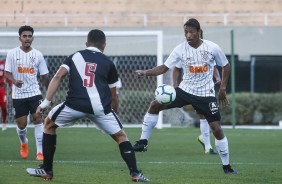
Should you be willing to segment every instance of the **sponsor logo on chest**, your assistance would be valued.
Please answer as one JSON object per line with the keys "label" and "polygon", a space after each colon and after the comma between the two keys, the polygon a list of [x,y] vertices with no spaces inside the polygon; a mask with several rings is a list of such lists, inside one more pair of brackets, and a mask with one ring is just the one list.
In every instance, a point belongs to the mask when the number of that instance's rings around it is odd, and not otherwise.
{"label": "sponsor logo on chest", "polygon": [[209,68],[209,66],[208,65],[204,65],[202,66],[189,66],[189,72],[194,74],[203,73],[207,73]]}
{"label": "sponsor logo on chest", "polygon": [[22,74],[26,73],[24,74],[34,74],[35,70],[33,67],[29,68],[30,67],[24,67],[18,66],[18,73]]}

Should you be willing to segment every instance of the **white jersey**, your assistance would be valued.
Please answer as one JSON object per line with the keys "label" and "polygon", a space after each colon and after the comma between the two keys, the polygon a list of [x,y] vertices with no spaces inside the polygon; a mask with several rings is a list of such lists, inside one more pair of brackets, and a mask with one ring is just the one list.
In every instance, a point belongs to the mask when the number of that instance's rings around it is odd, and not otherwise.
{"label": "white jersey", "polygon": [[42,95],[40,90],[39,85],[37,78],[38,72],[40,75],[44,75],[48,73],[49,73],[46,63],[43,56],[41,52],[33,48],[32,49],[32,50],[27,53],[24,52],[20,47],[16,47],[8,52],[7,54],[5,67],[5,71],[7,71],[11,73],[14,78],[14,79],[23,81],[23,84],[21,88],[17,88],[14,84],[12,90],[12,99],[19,99],[31,97],[38,95]]}
{"label": "white jersey", "polygon": [[182,63],[180,61],[174,66],[177,68],[182,68]]}
{"label": "white jersey", "polygon": [[172,52],[167,59],[164,64],[169,68],[176,66],[180,61],[183,69],[183,79],[179,86],[179,88],[192,95],[205,97],[210,96],[215,96],[213,77],[214,66],[217,65],[222,67],[229,63],[225,55],[218,45],[210,41],[206,40],[201,40],[204,42],[196,49],[190,46],[187,41],[185,41],[178,45]]}

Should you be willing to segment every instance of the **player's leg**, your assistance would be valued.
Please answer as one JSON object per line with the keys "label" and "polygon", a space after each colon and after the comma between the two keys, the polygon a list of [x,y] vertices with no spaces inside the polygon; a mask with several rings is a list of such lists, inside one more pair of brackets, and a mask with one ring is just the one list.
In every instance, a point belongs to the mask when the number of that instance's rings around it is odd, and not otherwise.
{"label": "player's leg", "polygon": [[44,169],[46,172],[48,174],[52,176],[53,176],[53,160],[56,149],[56,139],[57,141],[56,129],[58,126],[48,117],[46,117],[44,123],[44,124],[43,143],[42,141],[43,149],[43,153],[44,159],[43,163]]}
{"label": "player's leg", "polygon": [[148,141],[153,130],[157,123],[159,114],[160,111],[166,108],[166,106],[158,103],[155,99],[154,101],[152,101],[148,110],[144,117],[142,126],[142,130],[140,138],[140,140],[136,141],[133,147],[134,151],[141,152],[147,151],[148,147]]}
{"label": "player's leg", "polygon": [[40,177],[46,180],[51,180],[53,177],[53,160],[56,148],[56,129],[57,127],[55,123],[48,117],[46,117],[45,120],[44,124],[43,143],[43,158],[44,156],[43,165],[42,164],[40,168],[27,168],[27,172],[32,176]]}
{"label": "player's leg", "polygon": [[159,112],[166,109],[169,109],[177,107],[183,107],[183,106],[188,104],[185,99],[187,99],[185,95],[187,94],[181,90],[178,86],[175,90],[176,90],[176,98],[172,103],[168,105],[164,105],[157,102],[156,100],[152,101],[146,114],[145,114],[142,126],[142,132],[139,140],[135,142],[134,146],[133,147],[134,151],[141,152],[147,151],[148,147],[148,141],[152,132],[153,129],[156,125],[158,120]]}
{"label": "player's leg", "polygon": [[43,125],[42,118],[41,114],[37,114],[35,113],[37,108],[40,104],[42,100],[42,96],[41,95],[37,95],[39,96],[36,96],[29,98],[28,102],[30,113],[32,117],[34,126],[34,134],[36,142],[37,154],[36,159],[39,160],[43,160],[42,142],[43,136]]}
{"label": "player's leg", "polygon": [[218,152],[221,159],[223,165],[223,169],[226,174],[237,174],[237,171],[232,169],[230,165],[229,153],[229,149],[228,140],[226,136],[224,134],[219,121],[215,121],[210,123],[210,126],[215,137],[215,146]]}
{"label": "player's leg", "polygon": [[43,141],[42,142],[43,150],[43,154],[44,158],[42,167],[38,169],[30,168],[27,169],[28,174],[35,176],[40,177],[47,180],[51,180],[53,177],[53,159],[55,154],[56,148],[56,142],[57,138],[56,131],[57,127],[64,126],[69,126],[73,124],[73,120],[78,119],[84,117],[84,113],[79,112],[72,109],[68,107],[63,103],[56,105],[48,114],[48,117],[45,118],[44,123]]}
{"label": "player's leg", "polygon": [[0,104],[2,119],[2,131],[5,131],[7,128],[6,124],[7,110],[7,99],[5,90],[1,92],[0,90],[0,92],[1,97],[0,98]]}
{"label": "player's leg", "polygon": [[124,130],[120,121],[117,116],[114,112],[110,112],[109,114],[103,115],[88,115],[89,119],[93,120],[98,127],[103,131],[109,135],[116,141],[119,146],[120,153],[122,158],[125,162],[130,172],[131,177],[133,181],[147,182],[150,180],[146,178],[145,178],[141,172],[137,169],[137,165],[136,160],[135,153],[131,144]]}
{"label": "player's leg", "polygon": [[20,147],[20,153],[22,158],[24,159],[28,157],[28,148],[27,129],[27,116],[29,112],[26,99],[13,99],[13,104],[16,122],[17,122],[17,126],[16,130],[21,144]]}
{"label": "player's leg", "polygon": [[16,118],[17,126],[17,133],[20,140],[21,145],[20,152],[22,158],[25,159],[27,158],[29,153],[28,151],[28,147],[27,130],[27,115],[26,115]]}
{"label": "player's leg", "polygon": [[122,130],[120,130],[120,131],[110,136],[118,143],[121,156],[127,165],[128,169],[129,169],[132,181],[141,182],[149,182],[150,180],[144,177],[142,173],[137,169],[137,164],[134,150],[133,149],[132,145],[129,141],[124,131]]}
{"label": "player's leg", "polygon": [[204,115],[209,123],[211,129],[215,138],[215,146],[218,152],[222,162],[224,172],[227,173],[233,174],[237,174],[237,171],[233,170],[230,165],[229,154],[229,149],[227,137],[225,136],[221,127],[220,122],[221,117],[219,111],[219,110],[216,97],[198,97],[197,102],[193,103],[193,107],[197,110],[196,111]]}
{"label": "player's leg", "polygon": [[207,154],[216,155],[216,153],[213,149],[210,142],[210,127],[207,120],[205,119],[204,115],[200,114],[198,114],[200,119],[200,128],[201,134],[198,138],[198,140],[204,148],[205,153]]}
{"label": "player's leg", "polygon": [[140,138],[140,140],[149,140],[151,134],[153,129],[156,125],[158,120],[159,112],[164,109],[165,109],[165,106],[161,104],[160,104],[155,100],[153,101],[152,101],[148,110],[144,117],[143,123],[142,126],[142,132]]}
{"label": "player's leg", "polygon": [[2,101],[1,103],[0,101],[1,114],[2,112],[1,116],[2,114],[2,131],[5,131],[7,129],[6,125],[7,111],[7,101]]}

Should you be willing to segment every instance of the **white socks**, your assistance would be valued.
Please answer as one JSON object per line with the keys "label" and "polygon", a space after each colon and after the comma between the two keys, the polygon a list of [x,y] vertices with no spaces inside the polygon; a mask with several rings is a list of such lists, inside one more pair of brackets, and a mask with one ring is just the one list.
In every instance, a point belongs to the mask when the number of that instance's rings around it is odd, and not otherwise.
{"label": "white socks", "polygon": [[27,127],[26,127],[22,130],[17,127],[17,129],[16,130],[21,143],[22,144],[27,144],[28,142],[26,135],[27,135]]}
{"label": "white socks", "polygon": [[42,147],[43,131],[43,123],[35,125],[34,126],[34,133],[36,141],[37,153],[43,153],[42,151]]}
{"label": "white socks", "polygon": [[229,154],[228,141],[226,137],[226,136],[221,140],[219,140],[215,139],[215,145],[218,153],[221,159],[223,165],[228,165],[229,163]]}
{"label": "white socks", "polygon": [[210,127],[207,120],[205,119],[200,119],[200,129],[202,137],[203,137],[203,141],[205,146],[205,150],[210,150],[208,149],[212,148],[210,141]]}
{"label": "white socks", "polygon": [[156,125],[158,120],[158,114],[154,114],[146,113],[144,117],[144,120],[142,126],[142,131],[140,139],[144,139],[148,140],[150,137],[151,133],[153,129]]}
{"label": "white socks", "polygon": [[[43,130],[43,124],[41,123],[42,124],[34,125],[34,134],[36,141],[37,153],[42,153],[42,146]],[[20,140],[21,144],[26,144],[28,143],[27,134],[27,127],[24,127],[26,128],[22,130],[17,127],[17,129],[16,130]]]}

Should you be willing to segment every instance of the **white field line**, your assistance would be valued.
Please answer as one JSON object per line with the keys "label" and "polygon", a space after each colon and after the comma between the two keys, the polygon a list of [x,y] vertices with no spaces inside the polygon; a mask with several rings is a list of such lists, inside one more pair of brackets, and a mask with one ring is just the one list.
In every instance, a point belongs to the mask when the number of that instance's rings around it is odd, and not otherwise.
{"label": "white field line", "polygon": [[[222,163],[216,162],[184,162],[186,161],[180,162],[159,162],[150,161],[146,162],[139,162],[137,163],[147,164],[174,165],[174,164],[193,165],[219,165]],[[73,161],[75,160],[71,161],[57,160],[53,162],[55,163],[70,164],[82,164],[80,165],[87,164],[122,164],[125,162],[119,161]],[[282,162],[269,163],[267,162],[232,162],[232,165],[282,165]],[[40,163],[39,161],[23,160],[0,160],[0,164],[4,164],[11,163],[9,164],[18,163]]]}
{"label": "white field line", "polygon": [[[276,125],[237,125],[236,124],[235,129],[254,129],[271,130],[282,130],[282,126]],[[74,124],[73,126],[67,127],[63,127],[66,128],[98,128],[93,124]],[[123,127],[126,128],[141,128],[142,126],[142,124],[123,124]],[[165,124],[164,123],[163,128],[184,128],[182,127],[173,127],[173,126],[169,124]],[[225,129],[231,129],[234,127],[230,125],[222,125],[222,128]],[[7,128],[16,128],[16,124],[7,124]],[[29,128],[33,128],[34,126],[30,124],[28,126]]]}

